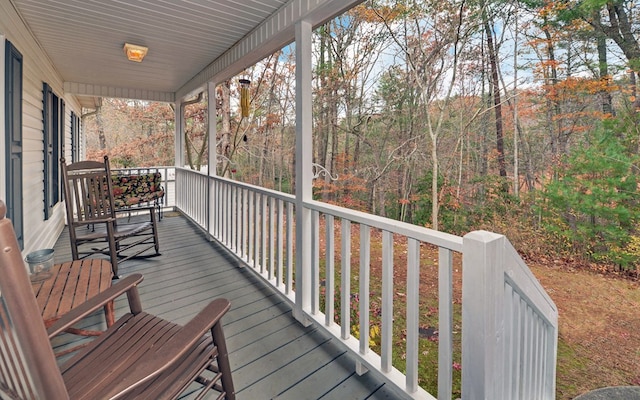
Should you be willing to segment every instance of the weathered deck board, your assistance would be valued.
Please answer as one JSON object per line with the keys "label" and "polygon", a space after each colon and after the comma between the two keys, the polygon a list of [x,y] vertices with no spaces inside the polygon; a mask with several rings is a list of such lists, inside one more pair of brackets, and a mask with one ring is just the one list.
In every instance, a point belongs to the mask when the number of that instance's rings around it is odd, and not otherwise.
{"label": "weathered deck board", "polygon": [[[213,298],[226,296],[231,302],[231,308],[223,320],[238,399],[254,400],[271,399],[396,399],[404,396],[371,372],[360,377],[355,372],[354,362],[341,343],[337,342],[313,325],[305,328],[292,318],[290,303],[268,286],[248,268],[243,268],[241,263],[221,250],[217,244],[209,242],[202,233],[185,218],[168,213],[159,223],[161,256],[127,261],[118,267],[121,275],[139,272],[145,276],[139,288],[144,309],[149,312],[179,323],[185,323]],[[71,259],[68,236],[64,231],[55,248],[56,263]],[[63,335],[53,340],[57,350],[78,343],[79,338]],[[82,322],[81,326],[95,328],[104,327],[104,317],[100,312]],[[127,310],[126,299],[118,299],[115,306],[116,318]]]}

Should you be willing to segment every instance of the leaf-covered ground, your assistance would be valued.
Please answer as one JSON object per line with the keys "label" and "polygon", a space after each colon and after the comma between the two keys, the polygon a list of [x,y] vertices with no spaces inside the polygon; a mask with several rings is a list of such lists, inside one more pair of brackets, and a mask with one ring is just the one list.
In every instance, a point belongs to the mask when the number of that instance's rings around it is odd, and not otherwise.
{"label": "leaf-covered ground", "polygon": [[[529,255],[526,262],[558,307],[560,328],[557,370],[557,400],[572,399],[585,392],[602,387],[616,385],[640,385],[640,281],[637,277],[619,276],[603,268],[578,266],[573,262],[546,257]],[[420,277],[421,309],[426,311],[421,317],[420,323],[427,327],[437,326],[438,253],[435,247],[423,246],[421,250],[421,270]],[[394,288],[396,321],[401,327],[404,310],[402,298],[405,294],[407,253],[406,241],[396,241],[394,247]],[[372,295],[380,293],[381,263],[381,238],[379,232],[373,230],[371,244],[371,271]],[[454,258],[454,307],[456,311],[454,340],[456,348],[453,352],[459,352],[460,329],[459,320],[461,293],[461,257],[457,254]],[[352,274],[356,275],[359,262],[359,227],[355,224],[352,228]],[[421,385],[434,392],[436,385],[432,372],[421,371]],[[437,359],[429,361],[426,356],[421,358],[421,363],[428,369],[437,364]],[[336,243],[340,243],[340,229],[335,226]],[[400,340],[395,352],[402,353],[404,345]],[[356,279],[352,284],[353,293],[358,292]],[[455,371],[454,376],[458,388],[459,371]],[[336,259],[341,260],[339,245],[336,251]],[[324,240],[321,240],[321,253],[324,258]],[[402,368],[403,359],[397,367]],[[459,396],[459,392],[454,389],[454,394]]]}
{"label": "leaf-covered ground", "polygon": [[541,262],[528,262],[529,266],[557,305],[559,312],[560,338],[557,371],[557,399],[571,399],[584,392],[601,387],[613,385],[640,385],[640,281],[609,274],[598,273],[582,268],[577,268],[562,262],[542,259]]}
{"label": "leaf-covered ground", "polygon": [[[559,311],[559,336],[556,399],[569,400],[585,392],[602,387],[620,385],[640,385],[640,280],[617,275],[603,269],[578,267],[568,262],[537,256],[534,261],[528,259],[527,264],[556,304]],[[437,286],[437,254],[433,249],[422,253],[421,293],[434,291]],[[459,302],[461,296],[460,285],[461,281],[460,258],[456,256],[454,264],[454,302]],[[401,267],[395,281],[404,282],[406,278]],[[396,257],[396,265],[402,265],[406,261],[400,253]]]}

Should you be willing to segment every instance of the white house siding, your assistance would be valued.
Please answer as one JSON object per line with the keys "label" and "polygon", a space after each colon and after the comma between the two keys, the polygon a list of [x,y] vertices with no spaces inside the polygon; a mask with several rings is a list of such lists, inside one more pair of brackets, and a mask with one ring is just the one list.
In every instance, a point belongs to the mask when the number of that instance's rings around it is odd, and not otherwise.
{"label": "white house siding", "polygon": [[[58,97],[65,100],[65,130],[64,134],[65,154],[70,155],[71,148],[70,125],[70,114],[73,110],[77,115],[81,115],[81,109],[75,97],[63,94],[63,79],[56,71],[46,55],[41,49],[9,2],[1,1],[0,6],[0,37],[4,35],[1,47],[4,56],[4,39],[8,39],[21,53],[23,57],[23,194],[24,230],[24,254],[40,248],[51,248],[65,225],[65,211],[62,203],[57,204],[48,220],[44,221],[44,172],[44,151],[42,109],[42,94],[43,82],[47,82]],[[0,163],[4,176],[6,157],[4,123],[4,106],[0,115],[0,125],[2,129],[2,137],[0,141]],[[0,181],[0,199],[7,198],[5,176]],[[4,59],[0,66],[0,77],[4,83]],[[1,86],[3,96],[5,86]]]}

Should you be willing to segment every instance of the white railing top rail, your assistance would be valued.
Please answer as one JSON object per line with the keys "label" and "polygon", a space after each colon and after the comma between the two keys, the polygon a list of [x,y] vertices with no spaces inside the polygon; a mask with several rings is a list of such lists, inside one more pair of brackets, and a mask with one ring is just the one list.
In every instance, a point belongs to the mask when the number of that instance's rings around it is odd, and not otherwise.
{"label": "white railing top rail", "polygon": [[462,237],[411,224],[350,209],[326,203],[315,201],[306,201],[304,206],[317,211],[337,217],[347,219],[353,222],[395,233],[423,242],[428,243],[457,252],[462,252],[462,245],[463,241]]}
{"label": "white railing top rail", "polygon": [[137,166],[133,167],[126,167],[110,168],[113,170],[131,170],[135,171],[140,170],[161,169],[171,169],[178,168],[180,167],[170,166]]}
{"label": "white railing top rail", "polygon": [[510,282],[512,286],[517,288],[521,297],[526,300],[528,304],[538,312],[540,317],[543,317],[547,323],[556,328],[558,325],[558,310],[555,304],[535,277],[524,261],[509,241],[505,239],[505,246],[506,256],[510,257],[512,262],[507,262],[505,266],[505,278]]}
{"label": "white railing top rail", "polygon": [[215,180],[232,186],[236,186],[245,188],[257,193],[263,194],[273,198],[281,200],[286,202],[295,203],[295,196],[293,195],[266,188],[233,180],[231,179],[218,176],[210,177]]}

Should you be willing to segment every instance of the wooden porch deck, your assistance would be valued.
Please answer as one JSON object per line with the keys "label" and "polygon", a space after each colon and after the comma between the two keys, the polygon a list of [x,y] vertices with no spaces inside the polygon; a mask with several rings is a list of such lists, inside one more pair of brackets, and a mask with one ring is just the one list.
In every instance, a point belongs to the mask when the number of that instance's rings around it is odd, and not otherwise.
{"label": "wooden porch deck", "polygon": [[[144,309],[149,312],[179,323],[185,323],[213,298],[224,297],[230,300],[231,308],[223,320],[237,396],[239,400],[286,399],[298,400],[307,399],[399,399],[407,397],[400,390],[384,382],[379,374],[373,371],[361,376],[356,375],[353,359],[348,355],[344,346],[313,325],[305,328],[292,318],[290,305],[282,296],[267,285],[249,269],[241,267],[242,263],[226,253],[215,243],[209,242],[201,231],[184,218],[174,213],[168,213],[159,223],[160,246],[162,255],[154,258],[131,260],[119,265],[121,275],[139,272],[145,276],[139,288]],[[60,263],[71,259],[68,235],[65,229],[55,245],[55,260]],[[70,335],[61,335],[53,340],[57,351],[78,343],[78,338]],[[98,327],[105,324],[103,315],[98,314],[82,322],[85,327]],[[126,299],[120,299],[115,306],[116,318],[127,310]]]}

